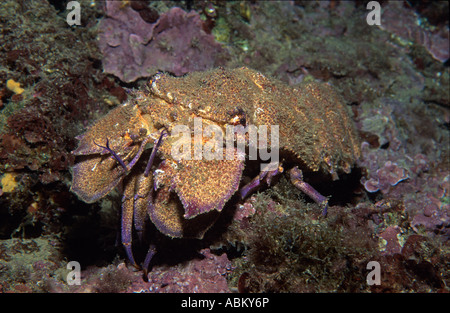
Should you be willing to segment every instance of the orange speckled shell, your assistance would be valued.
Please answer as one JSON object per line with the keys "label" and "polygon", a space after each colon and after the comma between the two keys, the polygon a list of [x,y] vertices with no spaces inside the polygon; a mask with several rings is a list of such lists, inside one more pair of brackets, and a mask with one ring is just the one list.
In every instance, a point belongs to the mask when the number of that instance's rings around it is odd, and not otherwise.
{"label": "orange speckled shell", "polygon": [[[123,215],[125,228],[130,230],[132,221],[137,218],[140,224],[146,213],[160,231],[169,236],[176,237],[192,236],[201,238],[206,230],[210,227],[225,204],[238,189],[245,161],[236,157],[231,160],[174,160],[170,153],[172,144],[178,139],[170,133],[176,125],[192,126],[195,117],[202,117],[205,124],[213,124],[223,129],[228,125],[239,123],[258,126],[279,125],[280,152],[291,157],[291,161],[312,172],[321,171],[335,178],[340,171],[348,173],[360,154],[359,141],[348,111],[341,98],[329,85],[321,83],[307,83],[293,88],[248,68],[227,69],[219,68],[211,71],[192,73],[184,77],[173,77],[159,73],[149,82],[149,92],[136,92],[135,99],[115,109],[98,121],[79,137],[79,146],[73,153],[79,158],[73,169],[73,179],[72,190],[85,202],[97,201],[124,179]],[[160,164],[154,164],[152,177],[143,177],[142,172],[148,159],[140,158],[142,151],[151,147],[145,143],[158,137],[162,128],[168,133],[158,150]],[[106,138],[110,147],[126,164],[140,164],[125,171],[105,147]]]}
{"label": "orange speckled shell", "polygon": [[299,161],[309,170],[316,171],[322,170],[331,174],[345,171],[347,174],[360,154],[359,140],[352,121],[349,116],[349,112],[342,99],[329,85],[322,83],[307,83],[294,88],[274,79],[270,79],[258,72],[244,67],[231,70],[217,69],[206,72],[196,72],[180,78],[163,75],[153,83],[152,91],[154,96],[205,119],[224,125],[238,112],[243,112],[246,118],[247,123],[258,126],[263,125],[279,125],[280,150],[287,150],[297,156]]}

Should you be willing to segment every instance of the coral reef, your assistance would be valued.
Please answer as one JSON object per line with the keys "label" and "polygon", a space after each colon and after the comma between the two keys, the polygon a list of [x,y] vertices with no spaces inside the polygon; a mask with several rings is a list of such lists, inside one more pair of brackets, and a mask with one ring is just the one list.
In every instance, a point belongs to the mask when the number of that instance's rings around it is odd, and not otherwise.
{"label": "coral reef", "polygon": [[392,163],[391,161],[387,161],[384,166],[376,171],[376,178],[373,177],[363,183],[365,188],[368,192],[375,192],[381,190],[381,192],[386,193],[389,191],[390,186],[394,186],[401,182],[409,177],[405,170],[405,169],[399,167],[396,163]]}
{"label": "coral reef", "polygon": [[[448,198],[448,161],[442,157],[446,152],[448,140],[448,135],[430,120],[427,121],[428,129],[423,129],[423,124],[426,117],[407,113],[416,110],[422,110],[413,104],[406,104],[393,100],[384,99],[382,104],[365,109],[358,117],[360,127],[366,134],[370,133],[375,137],[376,145],[366,142],[362,144],[362,157],[359,162],[361,167],[365,169],[366,174],[361,178],[361,182],[366,190],[371,193],[381,192],[384,198],[402,200],[411,219],[411,226],[415,229],[422,228],[425,232],[449,235]],[[402,119],[405,123],[401,124]]]}
{"label": "coral reef", "polygon": [[[450,79],[448,37],[448,1],[380,1],[383,10],[381,27],[366,25],[367,3],[346,1],[81,1],[81,26],[67,26],[65,2],[41,0],[23,1],[6,0],[0,7],[0,54],[0,192],[0,292],[355,292],[448,292],[450,287],[450,161]],[[332,85],[350,108],[362,142],[360,159],[350,173],[333,182],[311,178],[310,183],[329,199],[328,216],[323,217],[317,204],[290,185],[284,174],[245,200],[230,199],[221,216],[201,241],[176,240],[157,235],[156,227],[147,233],[161,253],[155,257],[146,282],[141,273],[127,267],[126,254],[118,243],[120,223],[121,189],[116,190],[97,203],[87,205],[70,192],[75,138],[98,118],[128,100],[128,89],[142,89],[148,78],[159,71],[178,76],[219,66],[248,67],[294,86],[303,83],[319,81]],[[369,286],[366,281],[368,261],[378,261],[381,267],[381,284]],[[81,285],[67,285],[68,260],[81,263]],[[255,175],[256,165],[250,163],[243,172],[242,183],[248,183]],[[146,250],[136,244],[134,253],[145,256]]]}
{"label": "coral reef", "polygon": [[[308,204],[292,196],[295,191],[285,182],[281,181],[276,187],[259,194],[248,201],[234,213],[241,218],[233,220],[223,240],[228,244],[218,249],[236,249],[240,245],[245,247],[242,256],[232,260],[235,269],[229,277],[230,285],[242,292],[384,292],[444,290],[449,278],[445,267],[448,261],[448,245],[413,233],[405,213],[405,208],[400,202],[382,201],[373,204],[365,202],[352,209],[339,206],[330,206],[329,215],[325,220]],[[385,271],[382,275],[382,286],[370,286],[366,284],[367,262],[377,260]],[[411,244],[417,241],[424,244]],[[249,211],[250,205],[255,210]]]}
{"label": "coral reef", "polygon": [[443,62],[447,61],[450,56],[449,46],[450,44],[450,39],[449,24],[445,25],[433,31],[424,26],[424,21],[414,12],[404,7],[400,1],[388,1],[390,2],[383,7],[383,21],[380,25],[380,28],[388,31],[400,37],[404,40],[410,40],[422,46],[437,60]]}

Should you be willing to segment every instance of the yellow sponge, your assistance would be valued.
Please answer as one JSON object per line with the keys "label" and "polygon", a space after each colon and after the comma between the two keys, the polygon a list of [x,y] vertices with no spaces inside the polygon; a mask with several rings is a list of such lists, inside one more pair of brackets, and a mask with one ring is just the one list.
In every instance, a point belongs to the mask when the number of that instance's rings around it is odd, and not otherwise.
{"label": "yellow sponge", "polygon": [[14,79],[9,79],[8,81],[7,79],[6,87],[10,90],[14,92],[16,94],[22,94],[24,91],[24,89],[20,87],[20,83],[13,80]]}
{"label": "yellow sponge", "polygon": [[5,192],[11,192],[17,187],[18,183],[15,179],[16,175],[17,174],[11,173],[7,173],[1,178],[0,183],[2,186],[2,191]]}

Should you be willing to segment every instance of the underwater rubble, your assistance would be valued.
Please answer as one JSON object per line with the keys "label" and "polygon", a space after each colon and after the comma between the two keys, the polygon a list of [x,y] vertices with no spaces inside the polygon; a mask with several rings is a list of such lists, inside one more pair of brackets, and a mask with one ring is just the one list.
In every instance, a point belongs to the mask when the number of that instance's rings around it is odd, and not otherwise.
{"label": "underwater rubble", "polygon": [[[380,27],[366,25],[366,3],[353,1],[80,1],[82,10],[81,26],[69,26],[66,22],[67,9],[45,0],[7,1],[1,5],[0,60],[0,293],[21,292],[412,292],[450,292],[450,119],[449,20],[437,12],[445,11],[445,3],[380,1],[384,13]],[[94,204],[86,204],[69,190],[77,136],[96,120],[128,99],[132,90],[143,89],[151,77],[160,71],[177,76],[218,66],[233,67],[247,66],[294,86],[303,82],[322,81],[333,86],[349,106],[361,140],[361,157],[351,172],[334,181],[311,181],[315,188],[329,198],[328,216],[322,217],[320,208],[289,183],[285,176],[242,201],[232,200],[203,240],[169,239],[153,230],[158,253],[147,278],[129,266],[120,243],[120,192],[116,191]],[[77,261],[81,266],[81,285],[68,285],[68,261]],[[377,261],[381,267],[381,285],[369,285],[367,263]],[[249,168],[242,180],[249,181],[253,172]]]}

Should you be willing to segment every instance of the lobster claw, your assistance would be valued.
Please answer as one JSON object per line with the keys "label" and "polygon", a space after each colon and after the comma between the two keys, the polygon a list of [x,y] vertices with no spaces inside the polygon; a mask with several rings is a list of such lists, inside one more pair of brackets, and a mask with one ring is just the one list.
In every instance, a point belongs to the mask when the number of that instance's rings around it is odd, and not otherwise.
{"label": "lobster claw", "polygon": [[[77,156],[77,161],[73,168],[73,178],[71,190],[79,196],[79,198],[88,203],[94,202],[102,198],[118,185],[135,164],[144,150],[145,146],[151,138],[148,136],[142,136],[143,130],[147,133],[152,130],[149,123],[141,114],[136,105],[127,104],[116,108],[99,120],[83,134],[77,137],[79,141],[78,148],[71,153]],[[124,133],[124,128],[131,131]]]}

